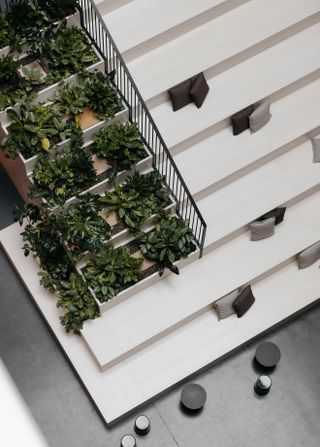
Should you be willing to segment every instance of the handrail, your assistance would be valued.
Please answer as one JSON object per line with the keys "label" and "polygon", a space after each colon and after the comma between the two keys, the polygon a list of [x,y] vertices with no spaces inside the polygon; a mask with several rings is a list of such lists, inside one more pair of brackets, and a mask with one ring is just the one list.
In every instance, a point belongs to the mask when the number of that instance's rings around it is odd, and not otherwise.
{"label": "handrail", "polygon": [[92,0],[79,0],[81,23],[89,38],[95,46],[105,62],[105,69],[107,73],[114,73],[113,83],[116,88],[129,109],[129,117],[130,121],[136,123],[143,139],[146,145],[153,157],[153,166],[165,177],[165,181],[173,196],[176,202],[176,213],[180,217],[189,225],[193,233],[194,238],[198,245],[200,250],[200,258],[203,254],[207,226],[205,221],[182,177],[139,91],[98,9]]}

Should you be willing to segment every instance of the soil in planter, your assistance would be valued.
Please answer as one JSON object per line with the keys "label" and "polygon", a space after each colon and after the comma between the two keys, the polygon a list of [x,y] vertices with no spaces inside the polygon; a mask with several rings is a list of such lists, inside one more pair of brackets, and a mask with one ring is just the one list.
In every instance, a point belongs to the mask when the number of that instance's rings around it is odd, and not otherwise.
{"label": "soil in planter", "polygon": [[99,118],[98,118],[92,110],[88,107],[86,107],[83,112],[79,115],[78,115],[77,119],[79,123],[81,130],[83,131],[91,127],[100,122]]}

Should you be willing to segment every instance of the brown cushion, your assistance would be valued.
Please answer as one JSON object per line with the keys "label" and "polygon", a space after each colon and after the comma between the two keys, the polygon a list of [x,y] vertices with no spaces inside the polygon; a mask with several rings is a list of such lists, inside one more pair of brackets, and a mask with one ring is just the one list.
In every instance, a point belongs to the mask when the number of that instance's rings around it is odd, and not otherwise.
{"label": "brown cushion", "polygon": [[192,87],[190,93],[191,97],[197,108],[200,108],[203,104],[206,97],[209,91],[209,86],[205,78],[203,72],[192,78]]}
{"label": "brown cushion", "polygon": [[271,217],[271,218],[259,221],[255,221],[253,222],[249,225],[251,232],[250,240],[253,241],[259,241],[263,239],[267,238],[273,235],[275,231],[275,217]]}
{"label": "brown cushion", "polygon": [[176,111],[184,107],[192,102],[192,97],[191,99],[190,91],[192,86],[192,82],[191,79],[187,79],[189,80],[184,81],[181,83],[172,88],[168,91],[169,95],[172,105],[173,111]]}
{"label": "brown cushion", "polygon": [[215,310],[217,313],[219,321],[223,319],[227,318],[235,313],[235,311],[233,307],[233,303],[236,298],[237,298],[238,294],[238,289],[236,289],[236,290],[226,295],[215,302],[214,302],[213,306]]}
{"label": "brown cushion", "polygon": [[231,120],[233,129],[233,135],[237,135],[241,133],[250,127],[249,122],[249,117],[251,113],[252,113],[254,109],[254,105],[251,105],[246,108],[242,110],[231,116]]}
{"label": "brown cushion", "polygon": [[249,309],[253,304],[255,300],[250,285],[243,289],[233,303],[233,307],[238,317],[239,318],[243,316]]}
{"label": "brown cushion", "polygon": [[286,207],[279,207],[270,211],[263,215],[258,219],[257,218],[258,221],[265,220],[270,218],[275,217],[275,225],[277,225],[283,221],[286,210]]}
{"label": "brown cushion", "polygon": [[298,263],[299,269],[303,269],[310,266],[311,265],[316,262],[320,259],[320,241],[318,241],[318,242],[309,247],[301,252],[298,256]]}

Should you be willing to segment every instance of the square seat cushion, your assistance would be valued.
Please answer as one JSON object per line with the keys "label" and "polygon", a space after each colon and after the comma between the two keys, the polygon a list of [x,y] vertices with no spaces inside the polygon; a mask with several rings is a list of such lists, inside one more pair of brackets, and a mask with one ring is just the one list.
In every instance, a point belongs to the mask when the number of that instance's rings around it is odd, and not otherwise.
{"label": "square seat cushion", "polygon": [[172,88],[168,91],[172,106],[173,111],[176,111],[184,107],[192,102],[192,98],[190,94],[191,89],[192,87],[192,83],[191,79],[187,79],[189,80],[184,81],[181,83]]}
{"label": "square seat cushion", "polygon": [[255,298],[252,292],[250,284],[249,286],[245,287],[239,294],[235,301],[233,303],[233,307],[239,319],[241,317],[248,311],[255,301]]}
{"label": "square seat cushion", "polygon": [[238,289],[236,289],[236,290],[228,294],[216,301],[213,305],[214,308],[217,313],[219,321],[224,319],[227,318],[235,313],[235,311],[233,307],[233,303],[236,298],[237,298],[238,294]]}
{"label": "square seat cushion", "polygon": [[261,129],[261,128],[267,124],[271,117],[272,116],[270,112],[270,102],[269,100],[265,100],[258,106],[257,106],[249,117],[250,130],[252,134],[253,133],[254,133]]}
{"label": "square seat cushion", "polygon": [[320,259],[320,241],[318,241],[318,242],[309,247],[301,252],[298,256],[298,263],[299,269],[303,269],[308,267]]}
{"label": "square seat cushion", "polygon": [[313,157],[313,162],[316,163],[320,162],[320,138],[312,138],[311,143],[312,141]]}
{"label": "square seat cushion", "polygon": [[233,135],[237,135],[241,133],[250,127],[249,124],[249,116],[253,113],[254,109],[253,105],[251,105],[246,108],[242,110],[231,116],[231,121],[233,129]]}
{"label": "square seat cushion", "polygon": [[277,225],[283,221],[286,210],[286,207],[278,207],[274,209],[261,216],[258,220],[265,220],[270,218],[273,217],[275,218],[275,225]]}
{"label": "square seat cushion", "polygon": [[192,87],[190,93],[191,97],[198,109],[202,106],[209,91],[209,86],[205,78],[203,73],[201,73],[196,76],[192,78]]}
{"label": "square seat cushion", "polygon": [[251,234],[250,239],[252,241],[258,241],[269,237],[273,235],[275,230],[275,217],[270,217],[270,218],[260,221],[256,221],[252,222],[249,226],[251,230]]}

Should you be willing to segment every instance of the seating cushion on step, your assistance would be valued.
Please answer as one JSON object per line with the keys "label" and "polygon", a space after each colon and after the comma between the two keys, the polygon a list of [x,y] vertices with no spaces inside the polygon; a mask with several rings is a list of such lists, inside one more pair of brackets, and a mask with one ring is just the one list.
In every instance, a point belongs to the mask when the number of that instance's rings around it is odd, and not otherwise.
{"label": "seating cushion on step", "polygon": [[286,207],[278,207],[268,212],[263,215],[258,219],[259,221],[268,219],[274,217],[275,219],[275,225],[277,225],[281,223],[283,221],[286,210]]}
{"label": "seating cushion on step", "polygon": [[250,224],[251,233],[250,240],[253,241],[258,241],[269,237],[273,235],[275,230],[275,217],[270,217],[270,218],[259,221],[255,221]]}
{"label": "seating cushion on step", "polygon": [[233,129],[233,135],[237,135],[241,133],[250,127],[249,120],[249,116],[253,113],[254,109],[254,105],[251,105],[247,107],[238,112],[231,116],[231,121]]}
{"label": "seating cushion on step", "polygon": [[255,301],[255,298],[252,292],[251,287],[249,284],[247,287],[242,290],[236,299],[233,303],[233,307],[239,319],[240,318],[248,311]]}
{"label": "seating cushion on step", "polygon": [[320,138],[314,138],[310,141],[312,141],[313,157],[313,162],[316,163],[320,162]]}
{"label": "seating cushion on step", "polygon": [[255,133],[267,124],[271,118],[270,107],[270,102],[269,100],[265,100],[259,105],[254,109],[253,113],[249,116],[249,120],[250,128],[251,133]]}
{"label": "seating cushion on step", "polygon": [[301,252],[298,256],[298,263],[299,269],[303,269],[308,267],[320,259],[320,241],[317,242]]}
{"label": "seating cushion on step", "polygon": [[235,311],[233,307],[233,303],[238,296],[239,294],[239,289],[235,290],[216,301],[213,305],[213,307],[217,313],[219,321],[224,319],[227,318],[235,313]]}
{"label": "seating cushion on step", "polygon": [[184,81],[181,83],[172,88],[168,91],[172,106],[173,111],[177,111],[182,108],[191,103],[192,99],[190,94],[191,86],[192,88],[192,83],[191,79],[187,79],[189,80]]}
{"label": "seating cushion on step", "polygon": [[190,93],[191,97],[197,108],[200,108],[203,104],[208,94],[209,90],[209,86],[205,78],[203,73],[200,73],[200,74],[193,78],[192,81],[192,87]]}

